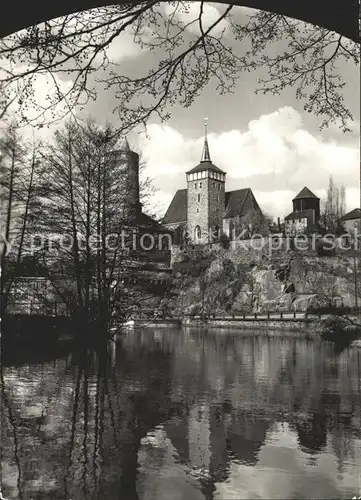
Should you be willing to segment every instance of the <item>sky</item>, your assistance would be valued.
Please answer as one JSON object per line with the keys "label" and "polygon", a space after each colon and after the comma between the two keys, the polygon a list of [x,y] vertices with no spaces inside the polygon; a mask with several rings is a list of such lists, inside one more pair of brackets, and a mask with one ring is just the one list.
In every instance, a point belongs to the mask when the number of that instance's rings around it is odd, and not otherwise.
{"label": "sky", "polygon": [[[255,94],[258,77],[267,75],[267,67],[256,73],[243,73],[237,82],[234,93],[222,96],[215,91],[215,82],[211,81],[203,92],[188,109],[177,105],[171,109],[171,118],[163,124],[153,118],[148,122],[147,137],[141,129],[130,132],[128,139],[132,148],[140,153],[147,163],[145,174],[151,177],[156,190],[154,205],[159,216],[163,215],[177,189],[186,187],[185,172],[200,162],[204,135],[204,118],[208,117],[208,138],[212,162],[227,173],[226,191],[250,187],[262,209],[274,217],[283,217],[292,211],[292,199],[305,185],[323,200],[326,194],[329,176],[333,176],[336,183],[345,185],[347,210],[360,206],[359,178],[360,174],[360,89],[359,68],[348,65],[339,68],[347,82],[343,96],[355,117],[351,134],[345,134],[335,125],[321,131],[320,126],[322,119],[303,111],[304,104],[295,98],[295,89],[287,89],[278,96]],[[125,33],[113,41],[109,51],[110,56],[119,63],[119,71],[131,73],[149,60],[149,54],[133,42],[130,33]],[[83,116],[90,115],[101,124],[110,121],[117,123],[112,111],[116,98],[111,92],[98,88],[97,100],[89,104],[83,112]],[[208,3],[205,7],[206,23],[212,23],[223,7]],[[41,78],[36,91],[39,99],[44,99],[49,91],[49,82]],[[236,14],[242,16],[247,15],[250,9],[238,8]],[[194,2],[188,15],[192,17],[198,6]],[[66,80],[60,82],[64,89],[70,84]],[[243,50],[238,46],[232,41],[234,50]],[[279,50],[283,47],[281,41],[279,46],[269,50]]]}

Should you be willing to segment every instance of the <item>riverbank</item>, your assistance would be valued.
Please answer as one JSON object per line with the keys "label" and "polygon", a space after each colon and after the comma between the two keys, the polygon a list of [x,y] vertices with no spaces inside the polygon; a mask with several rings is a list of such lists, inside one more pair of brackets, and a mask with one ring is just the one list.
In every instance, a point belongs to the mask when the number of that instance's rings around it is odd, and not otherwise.
{"label": "riverbank", "polygon": [[[135,320],[133,328],[165,328],[174,327],[220,329],[233,332],[237,331],[264,331],[267,335],[299,336],[303,338],[313,339],[328,340],[338,343],[354,345],[361,347],[361,326],[355,322],[359,319],[355,317],[340,320],[340,318],[336,316],[325,315],[312,317],[308,316],[275,318],[270,318],[266,316],[245,318],[226,317],[203,320],[199,317],[186,317],[181,319],[153,320]],[[344,322],[346,326],[343,328],[340,322]],[[352,324],[352,329],[347,326]]]}
{"label": "riverbank", "polygon": [[239,320],[241,321],[223,319],[218,320],[216,319],[204,323],[195,321],[187,321],[182,324],[185,326],[205,326],[208,328],[225,328],[245,330],[256,330],[263,329],[268,331],[270,330],[297,331],[301,332],[307,330],[307,325],[313,321],[311,320],[287,320],[283,319],[273,320],[263,319],[253,320]]}

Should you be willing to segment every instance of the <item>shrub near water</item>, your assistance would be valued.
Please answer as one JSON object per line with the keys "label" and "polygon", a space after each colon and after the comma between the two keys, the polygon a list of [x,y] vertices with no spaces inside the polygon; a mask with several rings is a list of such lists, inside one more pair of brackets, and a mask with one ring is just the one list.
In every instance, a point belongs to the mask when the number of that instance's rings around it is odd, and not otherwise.
{"label": "shrub near water", "polygon": [[324,305],[326,306],[321,306],[319,307],[315,306],[307,308],[307,313],[310,314],[322,315],[341,316],[352,313],[352,308],[347,306],[342,306],[336,307],[332,305]]}
{"label": "shrub near water", "polygon": [[333,341],[337,343],[343,343],[347,344],[361,337],[361,325],[354,323],[348,316],[330,315],[320,320],[315,324],[314,329],[323,339]]}

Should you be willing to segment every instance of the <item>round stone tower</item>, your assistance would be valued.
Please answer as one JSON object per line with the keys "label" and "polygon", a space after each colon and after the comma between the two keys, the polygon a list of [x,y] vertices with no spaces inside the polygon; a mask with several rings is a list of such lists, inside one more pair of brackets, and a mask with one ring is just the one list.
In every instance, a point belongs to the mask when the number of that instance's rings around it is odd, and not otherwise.
{"label": "round stone tower", "polygon": [[114,205],[114,209],[117,214],[123,218],[123,223],[130,225],[136,224],[137,220],[141,213],[141,207],[139,189],[139,156],[136,152],[132,151],[126,137],[117,149],[108,154],[106,163],[110,175],[116,178],[118,183],[118,189],[114,190],[108,198],[109,203]]}

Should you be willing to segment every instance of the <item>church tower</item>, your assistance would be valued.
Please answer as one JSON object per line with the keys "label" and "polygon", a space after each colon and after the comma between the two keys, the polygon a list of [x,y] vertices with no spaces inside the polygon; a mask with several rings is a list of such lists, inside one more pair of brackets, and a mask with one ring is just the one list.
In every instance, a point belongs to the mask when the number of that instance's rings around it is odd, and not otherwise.
{"label": "church tower", "polygon": [[217,240],[222,233],[224,212],[225,208],[225,185],[226,173],[213,164],[211,160],[207,135],[207,119],[205,119],[205,133],[204,146],[201,161],[197,166],[187,172],[187,217],[188,233],[191,240],[196,243],[208,243]]}

